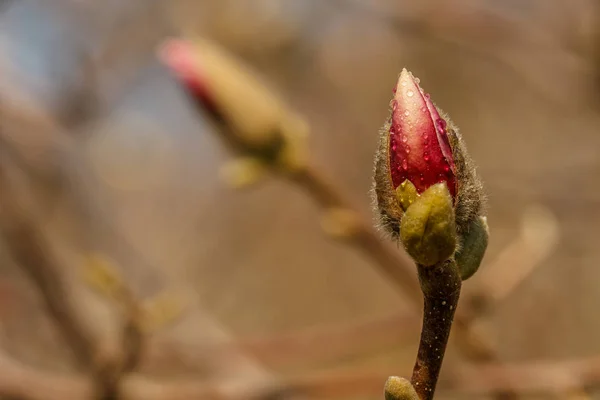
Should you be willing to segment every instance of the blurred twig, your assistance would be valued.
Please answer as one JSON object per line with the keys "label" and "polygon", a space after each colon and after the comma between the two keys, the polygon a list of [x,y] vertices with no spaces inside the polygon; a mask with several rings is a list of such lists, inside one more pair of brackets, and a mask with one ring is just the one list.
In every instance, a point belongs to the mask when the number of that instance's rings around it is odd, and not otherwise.
{"label": "blurred twig", "polygon": [[58,267],[49,255],[50,251],[35,223],[14,197],[11,197],[6,168],[0,164],[0,217],[0,231],[5,240],[12,257],[25,271],[39,290],[46,307],[67,342],[80,366],[88,369],[92,368],[96,350],[92,333],[83,325],[75,312],[75,308],[62,280]]}
{"label": "blurred twig", "polygon": [[523,214],[519,233],[486,268],[482,268],[479,275],[475,278],[477,282],[476,290],[469,300],[479,302],[474,306],[481,313],[510,296],[522,282],[526,280],[555,248],[558,241],[560,232],[557,219],[551,211],[539,205],[535,205],[527,208]]}
{"label": "blurred twig", "polygon": [[[292,366],[296,368],[300,366],[317,365],[323,366],[325,362],[333,362],[372,353],[379,350],[388,349],[393,346],[402,346],[409,337],[416,337],[420,326],[420,321],[417,315],[399,314],[382,318],[345,325],[339,325],[328,327],[317,327],[295,332],[259,337],[240,338],[210,347],[208,356],[217,359],[227,358],[229,354],[248,354],[272,368],[279,368]],[[167,339],[159,340],[149,344],[145,357],[147,363],[163,363],[165,359],[173,356],[177,357],[177,351],[170,348],[170,343]]]}
{"label": "blurred twig", "polygon": [[69,291],[61,278],[61,270],[52,257],[52,252],[32,214],[21,205],[11,189],[7,174],[6,165],[0,161],[0,233],[6,242],[9,253],[17,264],[21,266],[39,291],[48,311],[72,352],[80,368],[89,372],[94,379],[99,400],[117,399],[120,381],[124,374],[131,372],[136,366],[140,356],[142,338],[139,323],[137,303],[129,291],[123,291],[126,313],[122,334],[121,353],[116,359],[103,359],[103,355],[98,353],[97,339],[82,321],[70,296]]}
{"label": "blurred twig", "polygon": [[[389,368],[353,368],[318,372],[288,378],[283,384],[272,386],[245,384],[242,389],[233,393],[225,388],[235,385],[237,381],[223,381],[215,382],[192,379],[169,381],[150,379],[137,375],[126,376],[122,383],[122,400],[234,400],[271,399],[296,393],[318,399],[380,396],[382,383],[389,375]],[[576,391],[580,388],[597,384],[600,380],[600,356],[563,361],[505,365],[485,364],[454,367],[440,377],[440,391],[457,392],[472,395],[483,395],[508,388],[522,394],[562,394]],[[94,400],[94,390],[84,377],[77,375],[68,376],[38,371],[0,354],[0,396],[15,396],[23,400]]]}
{"label": "blurred twig", "polygon": [[[278,385],[253,384],[252,382],[244,383],[240,388],[235,380],[222,382],[203,382],[196,379],[167,381],[145,378],[138,375],[134,375],[123,378],[119,400],[275,400],[280,399],[292,392]],[[10,358],[4,354],[0,354],[0,397],[8,397],[26,400],[98,400],[94,386],[83,376],[77,374],[67,375],[40,371],[24,365]]]}
{"label": "blurred twig", "polygon": [[421,307],[421,294],[416,277],[415,269],[412,263],[404,253],[394,252],[384,244],[379,235],[372,227],[372,222],[359,218],[359,214],[344,197],[341,190],[325,177],[324,173],[320,169],[308,164],[306,167],[286,176],[296,183],[326,211],[332,209],[339,209],[348,210],[356,217],[354,231],[348,238],[348,245],[359,250],[374,261],[374,265],[385,275],[391,278],[394,283],[400,287],[402,291],[415,306]]}

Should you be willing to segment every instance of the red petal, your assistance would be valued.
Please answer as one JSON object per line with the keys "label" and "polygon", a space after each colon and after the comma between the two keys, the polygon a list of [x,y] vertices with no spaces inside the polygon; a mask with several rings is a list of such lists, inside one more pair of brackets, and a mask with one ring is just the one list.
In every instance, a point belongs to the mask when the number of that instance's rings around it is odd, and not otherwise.
{"label": "red petal", "polygon": [[428,109],[434,122],[438,139],[442,153],[448,162],[451,168],[454,173],[456,172],[452,154],[452,151],[447,132],[447,123],[440,115],[436,107],[430,98],[429,94],[425,93],[419,85],[419,89],[425,100]]}
{"label": "red petal", "polygon": [[[456,187],[453,166],[448,160],[452,158],[447,159],[442,148],[447,142],[444,142],[444,135],[440,135],[436,126],[439,114],[429,99],[425,96],[418,83],[411,73],[404,69],[399,77],[393,102],[392,123],[390,131],[390,163],[392,182],[395,189],[406,179],[410,180],[420,194],[434,184],[442,181],[447,182],[450,193],[454,196],[456,192]],[[448,142],[446,151],[450,148]]]}

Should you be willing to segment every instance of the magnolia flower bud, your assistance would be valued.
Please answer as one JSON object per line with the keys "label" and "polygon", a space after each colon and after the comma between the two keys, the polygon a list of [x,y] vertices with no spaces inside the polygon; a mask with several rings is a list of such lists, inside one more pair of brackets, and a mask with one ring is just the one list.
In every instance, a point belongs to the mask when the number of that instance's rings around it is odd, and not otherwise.
{"label": "magnolia flower bud", "polygon": [[284,116],[287,111],[281,101],[262,84],[255,74],[223,49],[209,41],[197,38],[193,41],[182,39],[169,39],[162,46],[159,53],[160,59],[175,75],[199,103],[209,111],[230,123],[241,141],[250,146],[264,148],[279,140],[278,134]]}
{"label": "magnolia flower bud", "polygon": [[[385,230],[395,238],[400,238],[406,247],[408,246],[401,234],[401,227],[403,218],[425,193],[429,189],[438,184],[444,185],[451,201],[450,213],[455,222],[449,225],[455,226],[454,234],[446,229],[447,234],[456,237],[446,238],[445,245],[452,243],[459,244],[473,223],[481,217],[483,200],[482,187],[458,130],[446,115],[431,101],[430,97],[419,85],[419,80],[404,68],[399,77],[391,104],[391,114],[380,132],[380,141],[375,163],[374,184],[374,197],[381,223]],[[448,254],[448,248],[431,250],[438,255],[432,254],[430,259],[437,259],[440,254]],[[407,248],[410,254],[423,251]],[[418,207],[422,213],[425,206],[421,203]],[[447,257],[452,257],[453,251]]]}
{"label": "magnolia flower bud", "polygon": [[271,91],[251,69],[219,46],[205,39],[197,38],[193,41],[184,39],[168,39],[161,47],[159,54],[161,60],[193,97],[196,103],[226,125],[226,137],[241,151],[252,157],[259,158],[263,164],[267,164],[289,173],[295,173],[305,168],[308,156],[307,141],[309,127],[305,120],[294,112],[277,96]]}

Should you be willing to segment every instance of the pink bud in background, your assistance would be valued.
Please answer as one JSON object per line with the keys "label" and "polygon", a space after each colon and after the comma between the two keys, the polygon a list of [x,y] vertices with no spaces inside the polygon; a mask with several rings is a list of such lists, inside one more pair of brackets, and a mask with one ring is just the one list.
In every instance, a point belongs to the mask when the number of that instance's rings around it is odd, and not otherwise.
{"label": "pink bud in background", "polygon": [[407,180],[413,184],[419,194],[436,183],[445,182],[451,195],[454,199],[457,193],[456,170],[447,130],[447,124],[440,114],[428,95],[419,87],[419,79],[414,77],[409,71],[403,68],[394,91],[394,97],[392,101],[392,111],[391,124],[389,130],[389,165],[393,190]]}
{"label": "pink bud in background", "polygon": [[160,59],[176,76],[192,94],[197,101],[212,113],[219,114],[217,106],[211,93],[208,86],[207,77],[198,58],[199,57],[191,42],[181,39],[168,39],[161,47],[158,55]]}

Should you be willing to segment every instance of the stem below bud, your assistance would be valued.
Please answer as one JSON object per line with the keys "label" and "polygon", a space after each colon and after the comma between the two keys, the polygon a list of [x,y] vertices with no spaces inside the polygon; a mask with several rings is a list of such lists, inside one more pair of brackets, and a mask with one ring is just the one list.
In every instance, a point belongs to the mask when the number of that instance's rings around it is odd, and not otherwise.
{"label": "stem below bud", "polygon": [[420,400],[431,400],[433,397],[442,363],[461,289],[461,279],[458,269],[454,260],[448,260],[432,267],[418,266],[419,279],[424,296],[424,310],[423,323],[417,359],[413,371],[411,382],[419,396]]}

